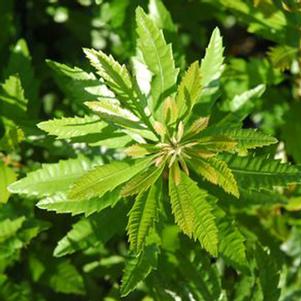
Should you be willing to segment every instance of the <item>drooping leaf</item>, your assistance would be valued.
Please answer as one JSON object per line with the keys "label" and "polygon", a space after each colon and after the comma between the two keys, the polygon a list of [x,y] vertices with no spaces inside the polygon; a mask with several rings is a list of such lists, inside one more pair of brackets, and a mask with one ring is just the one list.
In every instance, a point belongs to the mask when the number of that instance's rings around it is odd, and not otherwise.
{"label": "drooping leaf", "polygon": [[152,227],[157,216],[158,200],[159,202],[162,186],[156,183],[146,192],[140,192],[138,196],[136,197],[135,202],[129,214],[129,221],[127,226],[129,238],[131,249],[138,253],[143,250],[144,245],[148,234],[151,227]]}
{"label": "drooping leaf", "polygon": [[83,175],[79,180],[75,182],[70,191],[68,197],[79,200],[88,199],[95,197],[100,197],[106,193],[106,192],[111,191],[119,185],[127,181],[141,171],[148,167],[151,163],[152,157],[151,157],[129,161],[118,161],[103,165],[95,168],[89,172]]}
{"label": "drooping leaf", "polygon": [[70,185],[76,180],[80,177],[92,167],[92,163],[86,158],[81,156],[76,159],[71,159],[67,160],[54,164],[43,164],[41,169],[29,173],[25,178],[21,179],[14,183],[9,186],[9,192],[23,194],[30,196],[37,196],[41,197],[53,195],[59,192],[64,192],[68,190]]}
{"label": "drooping leaf", "polygon": [[138,49],[142,52],[143,59],[149,69],[153,74],[154,77],[151,86],[152,103],[151,107],[154,114],[158,119],[160,121],[162,121],[162,107],[164,99],[171,93],[174,91],[178,73],[178,69],[175,68],[175,64],[173,58],[171,46],[166,43],[162,31],[158,29],[158,28],[152,19],[146,15],[142,8],[137,8],[136,13],[138,40]]}

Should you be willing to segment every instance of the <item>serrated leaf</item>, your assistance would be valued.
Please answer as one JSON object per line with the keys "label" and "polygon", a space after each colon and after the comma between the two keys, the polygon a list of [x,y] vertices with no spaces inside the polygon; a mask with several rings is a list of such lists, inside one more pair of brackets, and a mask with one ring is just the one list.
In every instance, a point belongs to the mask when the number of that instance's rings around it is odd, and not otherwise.
{"label": "serrated leaf", "polygon": [[278,160],[271,159],[264,156],[254,157],[250,156],[246,157],[240,157],[229,155],[223,155],[222,158],[226,161],[228,165],[235,177],[239,185],[249,188],[266,188],[268,189],[279,186],[287,186],[291,184],[301,183],[301,172],[295,167],[287,163],[282,163]]}
{"label": "serrated leaf", "polygon": [[114,97],[114,95],[104,84],[99,81],[93,73],[88,73],[77,67],[72,67],[50,60],[46,60],[47,64],[53,71],[55,81],[69,99],[81,103],[85,101],[90,101],[103,98]]}
{"label": "serrated leaf", "polygon": [[162,107],[164,99],[174,91],[178,73],[178,69],[175,68],[171,46],[167,44],[162,33],[151,18],[145,14],[142,8],[138,7],[136,10],[136,15],[138,39],[138,49],[141,51],[144,61],[149,69],[153,74],[154,77],[152,81],[151,87],[152,103],[151,107],[154,115],[160,121],[162,121]]}
{"label": "serrated leaf", "polygon": [[198,102],[202,92],[202,83],[201,72],[198,60],[197,62],[192,63],[182,78],[181,82],[178,88],[176,99],[176,103],[178,108],[179,114],[179,118],[182,118],[185,114],[185,116],[189,115],[194,105]]}
{"label": "serrated leaf", "polygon": [[122,280],[121,288],[120,288],[122,296],[126,296],[137,287],[137,285],[147,277],[151,271],[155,268],[157,264],[158,250],[157,246],[153,245],[147,245],[144,249],[139,255],[132,255],[127,261]]}
{"label": "serrated leaf", "polygon": [[106,192],[114,190],[117,186],[127,181],[141,171],[148,167],[152,161],[153,157],[146,158],[128,161],[117,161],[97,167],[85,174],[77,181],[73,185],[69,192],[68,197],[72,199],[79,199],[77,200],[89,199],[95,197],[100,197],[106,193]]}
{"label": "serrated leaf", "polygon": [[66,193],[59,193],[52,196],[47,197],[41,200],[37,203],[37,207],[50,211],[54,211],[57,213],[70,213],[73,215],[84,213],[86,217],[95,212],[99,212],[106,208],[110,206],[114,206],[118,202],[120,198],[120,190],[117,189],[106,193],[101,197],[96,197],[89,199],[69,199]]}
{"label": "serrated leaf", "polygon": [[157,183],[146,192],[143,191],[136,197],[135,202],[129,214],[129,219],[127,228],[130,244],[131,249],[138,253],[143,250],[144,245],[148,234],[151,227],[152,227],[157,216],[156,211],[157,213],[158,202],[160,198],[161,190],[162,186]]}
{"label": "serrated leaf", "polygon": [[91,64],[97,71],[108,87],[117,95],[119,100],[125,108],[133,109],[133,97],[134,99],[132,84],[130,76],[125,66],[118,63],[111,55],[107,56],[105,53],[100,50],[97,51],[93,49],[84,49],[84,52],[89,60]]}
{"label": "serrated leaf", "polygon": [[207,192],[199,188],[195,182],[184,173],[180,172],[181,179],[177,186],[174,182],[172,173],[170,171],[169,180],[169,192],[172,209],[174,215],[177,223],[183,232],[189,236],[199,240],[203,247],[210,253],[215,256],[217,255],[218,239],[218,231],[215,222],[215,218],[212,212],[213,209],[206,199],[208,195]]}
{"label": "serrated leaf", "polygon": [[246,150],[250,149],[254,149],[260,147],[266,146],[277,143],[277,139],[271,136],[256,130],[252,129],[227,128],[223,127],[215,127],[217,128],[208,129],[208,132],[204,135],[220,135],[226,137],[228,137],[233,140],[236,144],[233,150],[240,152],[248,151]]}
{"label": "serrated leaf", "polygon": [[127,196],[134,195],[139,193],[139,194],[145,191],[157,181],[163,170],[164,166],[164,164],[163,164],[159,167],[153,166],[146,170],[138,174],[126,183],[121,192],[122,196]]}
{"label": "serrated leaf", "polygon": [[0,162],[0,205],[1,203],[5,203],[8,201],[10,194],[8,190],[7,189],[8,186],[15,181],[17,177],[15,172],[11,168],[7,166],[2,162]]}
{"label": "serrated leaf", "polygon": [[0,244],[9,238],[14,237],[17,231],[20,230],[25,220],[25,217],[23,216],[12,220],[11,219],[7,219],[0,221]]}
{"label": "serrated leaf", "polygon": [[201,71],[201,84],[203,88],[202,95],[207,97],[214,94],[217,90],[219,86],[219,80],[224,69],[223,61],[224,61],[223,53],[224,49],[219,29],[215,28],[212,34],[204,57],[201,62],[200,73]]}
{"label": "serrated leaf", "polygon": [[63,161],[53,164],[42,164],[42,168],[32,172],[28,173],[26,177],[21,179],[16,182],[11,184],[8,188],[10,192],[15,193],[24,194],[30,196],[36,196],[43,197],[53,195],[59,192],[66,192],[69,188],[72,183],[92,168],[92,163],[86,158],[80,155],[80,157]]}
{"label": "serrated leaf", "polygon": [[87,116],[83,117],[68,117],[40,122],[37,126],[42,130],[46,132],[50,135],[53,135],[60,139],[66,139],[80,136],[84,136],[88,134],[93,134],[101,132],[107,125],[105,122],[101,121],[99,117],[95,116]]}
{"label": "serrated leaf", "polygon": [[194,158],[190,163],[191,168],[196,171],[199,175],[203,176],[206,180],[214,184],[219,186],[229,193],[233,195],[238,198],[239,196],[239,192],[236,180],[231,170],[225,162],[215,157],[206,159],[198,158]]}

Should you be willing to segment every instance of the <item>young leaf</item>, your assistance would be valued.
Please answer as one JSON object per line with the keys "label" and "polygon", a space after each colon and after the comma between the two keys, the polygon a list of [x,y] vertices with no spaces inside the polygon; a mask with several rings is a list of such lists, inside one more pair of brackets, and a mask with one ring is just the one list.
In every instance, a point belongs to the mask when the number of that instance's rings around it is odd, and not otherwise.
{"label": "young leaf", "polygon": [[117,186],[127,181],[141,171],[148,167],[151,163],[153,157],[149,157],[147,158],[128,161],[117,161],[97,167],[82,176],[79,180],[75,182],[70,191],[68,197],[72,199],[80,200],[103,196],[106,192],[114,190]]}
{"label": "young leaf", "polygon": [[204,135],[205,136],[211,137],[211,135],[218,135],[227,137],[237,143],[233,149],[239,152],[243,152],[249,149],[254,149],[258,147],[261,147],[277,143],[277,139],[261,132],[253,129],[226,128],[224,127],[216,127],[212,128],[208,128],[208,132],[205,132]]}
{"label": "young leaf", "polygon": [[167,45],[162,32],[150,17],[146,15],[142,8],[138,7],[136,10],[136,15],[138,39],[138,47],[142,54],[144,61],[154,76],[151,89],[152,99],[152,111],[159,121],[162,121],[162,109],[163,101],[170,93],[174,91],[178,73],[178,69],[175,68],[171,46],[172,45]]}
{"label": "young leaf", "polygon": [[221,187],[227,192],[233,195],[238,198],[239,196],[239,192],[236,180],[231,170],[225,162],[215,157],[209,158],[205,160],[201,158],[195,158],[191,160],[190,165],[192,169],[196,171],[199,175],[203,176],[206,180]]}
{"label": "young leaf", "polygon": [[156,245],[152,244],[145,247],[143,251],[138,255],[132,255],[128,260],[124,272],[122,279],[121,290],[121,295],[124,297],[128,295],[132,291],[136,288],[138,284],[146,278],[152,270],[157,265],[158,249]]}
{"label": "young leaf", "polygon": [[189,114],[192,109],[194,104],[198,102],[202,92],[202,81],[200,69],[198,60],[197,62],[192,63],[188,69],[183,77],[179,86],[178,85],[178,90],[176,98],[176,103],[178,108],[179,114],[179,118],[181,118],[185,115]]}
{"label": "young leaf", "polygon": [[160,196],[162,187],[157,183],[151,187],[148,192],[142,192],[137,196],[134,204],[129,214],[129,219],[127,228],[130,244],[131,249],[138,253],[143,250],[146,238],[148,234],[151,227],[152,227],[157,216],[156,212],[157,212],[158,203]]}
{"label": "young leaf", "polygon": [[180,182],[177,186],[173,181],[173,176],[170,172],[169,179],[169,192],[173,213],[178,224],[183,232],[189,236],[199,240],[203,247],[211,254],[215,256],[217,255],[218,241],[218,231],[215,222],[215,218],[212,212],[213,209],[206,199],[208,198],[207,192],[199,188],[195,182],[184,173],[180,171]]}
{"label": "young leaf", "polygon": [[64,192],[68,190],[70,185],[88,171],[92,167],[92,163],[86,158],[81,156],[76,159],[71,159],[67,160],[54,164],[43,164],[41,169],[28,173],[27,176],[12,184],[8,188],[10,192],[14,193],[25,194],[29,196],[37,196],[41,197],[53,195],[59,192]]}
{"label": "young leaf", "polygon": [[140,193],[139,194],[147,190],[148,190],[148,188],[154,184],[161,174],[163,170],[164,166],[164,164],[163,163],[161,167],[151,167],[147,170],[138,174],[126,183],[121,192],[122,196],[126,196],[133,195]]}

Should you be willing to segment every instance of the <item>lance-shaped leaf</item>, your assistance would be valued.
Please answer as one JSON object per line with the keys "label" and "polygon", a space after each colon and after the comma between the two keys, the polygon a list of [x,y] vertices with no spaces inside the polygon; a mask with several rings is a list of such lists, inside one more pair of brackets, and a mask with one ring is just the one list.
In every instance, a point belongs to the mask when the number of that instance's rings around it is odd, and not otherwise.
{"label": "lance-shaped leaf", "polygon": [[99,197],[105,194],[106,192],[114,190],[116,187],[132,178],[134,176],[141,171],[147,168],[151,163],[153,157],[146,157],[148,158],[133,160],[125,161],[117,161],[97,167],[89,172],[85,174],[79,180],[75,182],[70,191],[68,197],[72,199],[89,199],[95,197]]}
{"label": "lance-shaped leaf", "polygon": [[179,114],[179,118],[181,118],[185,115],[189,114],[193,107],[195,103],[197,103],[201,95],[202,89],[202,81],[200,69],[198,60],[197,62],[192,63],[184,75],[179,86],[176,98],[176,102],[178,109]]}
{"label": "lance-shaped leaf", "polygon": [[237,144],[237,142],[233,139],[224,135],[225,136],[219,135],[213,135],[211,136],[203,137],[199,139],[198,138],[197,144],[192,149],[196,151],[200,149],[201,150],[205,149],[204,150],[216,152],[230,151],[234,150]]}
{"label": "lance-shaped leaf", "polygon": [[148,188],[154,184],[161,174],[163,170],[164,166],[162,163],[160,167],[152,166],[148,169],[138,174],[126,183],[121,192],[122,195],[125,196],[134,195],[139,193],[139,194],[147,190],[148,190]]}
{"label": "lance-shaped leaf", "polygon": [[151,132],[147,130],[146,126],[141,123],[138,117],[128,110],[123,108],[118,104],[113,102],[110,100],[103,100],[96,102],[87,102],[85,103],[90,109],[96,113],[103,119],[108,123],[112,123],[133,132],[133,134],[140,135],[148,139],[157,140],[156,136]]}
{"label": "lance-shaped leaf", "polygon": [[174,91],[178,73],[178,69],[175,68],[171,45],[167,45],[162,32],[156,25],[154,21],[150,17],[146,15],[142,8],[138,7],[136,11],[136,15],[138,39],[138,47],[142,54],[144,61],[149,69],[153,74],[154,77],[151,84],[152,106],[152,110],[155,116],[162,122],[162,105],[165,98]]}
{"label": "lance-shaped leaf", "polygon": [[145,247],[143,251],[138,255],[133,255],[127,260],[126,265],[122,279],[121,290],[121,295],[124,296],[128,295],[132,291],[136,288],[138,284],[146,278],[152,270],[152,269],[156,267],[157,263],[158,255],[158,249],[156,245],[152,244]]}
{"label": "lance-shaped leaf", "polygon": [[117,189],[110,192],[105,193],[102,197],[96,197],[89,199],[69,199],[66,193],[59,193],[55,195],[47,197],[41,200],[37,203],[37,207],[50,211],[54,211],[57,213],[70,213],[73,215],[81,214],[83,213],[88,216],[95,212],[99,212],[106,208],[110,206],[114,206],[120,199],[120,191],[121,190]]}
{"label": "lance-shaped leaf", "polygon": [[231,155],[223,155],[222,159],[226,161],[228,165],[235,177],[239,185],[250,188],[272,188],[276,186],[286,186],[290,184],[297,183],[301,183],[301,173],[298,168],[286,163],[282,163],[278,160],[271,159],[264,156],[254,157],[250,156],[246,157],[239,157]]}
{"label": "lance-shaped leaf", "polygon": [[107,56],[105,53],[100,50],[98,51],[91,49],[84,49],[84,51],[89,60],[91,64],[97,71],[106,84],[116,95],[125,108],[135,110],[135,107],[133,103],[134,97],[132,83],[129,73],[127,69],[124,65],[120,65],[111,55]]}
{"label": "lance-shaped leaf", "polygon": [[227,128],[223,127],[214,127],[205,132],[204,135],[210,137],[210,135],[219,135],[233,140],[236,144],[233,149],[237,151],[245,151],[249,149],[254,149],[260,147],[266,146],[277,143],[277,139],[271,136],[256,130],[252,129]]}
{"label": "lance-shaped leaf", "polygon": [[93,73],[88,73],[77,67],[70,67],[64,64],[49,60],[46,61],[49,67],[53,70],[54,78],[56,82],[61,89],[70,100],[75,101],[82,103],[85,101],[91,101],[96,99],[100,99],[110,97],[114,97],[114,95],[104,84],[99,81]]}
{"label": "lance-shaped leaf", "polygon": [[37,196],[41,197],[53,195],[59,192],[63,192],[68,190],[71,184],[92,168],[92,164],[86,157],[81,156],[76,159],[71,159],[67,160],[54,164],[43,164],[41,169],[28,173],[26,177],[16,182],[12,183],[9,187],[9,191],[13,193],[25,194],[29,196]]}
{"label": "lance-shaped leaf", "polygon": [[212,212],[212,207],[207,200],[208,195],[207,192],[199,188],[197,184],[184,173],[180,171],[180,181],[177,185],[174,181],[174,176],[170,171],[169,180],[169,192],[172,209],[174,215],[177,223],[183,232],[189,236],[199,240],[203,247],[211,254],[215,256],[217,255],[218,245],[218,232],[214,216]]}
{"label": "lance-shaped leaf", "polygon": [[215,157],[206,159],[198,158],[193,158],[189,163],[191,168],[200,175],[204,177],[208,181],[223,188],[225,191],[239,198],[239,192],[236,180],[231,170],[225,162]]}
{"label": "lance-shaped leaf", "polygon": [[50,120],[41,122],[37,125],[41,130],[46,131],[49,135],[53,135],[60,139],[66,139],[80,136],[84,136],[88,134],[93,134],[101,132],[108,124],[102,121],[98,116],[86,116],[84,117],[70,117]]}
{"label": "lance-shaped leaf", "polygon": [[224,61],[223,53],[224,49],[222,42],[222,38],[220,32],[218,28],[215,28],[212,34],[207,48],[206,49],[205,57],[202,59],[200,68],[201,74],[201,82],[203,89],[202,95],[207,96],[214,94],[217,90],[219,86],[219,79],[224,69],[223,61]]}
{"label": "lance-shaped leaf", "polygon": [[156,214],[160,197],[162,187],[161,187],[160,183],[157,183],[151,187],[149,191],[145,192],[141,192],[136,198],[135,202],[129,214],[129,220],[127,228],[131,249],[138,253],[143,249],[146,239],[150,229],[153,225],[156,218]]}

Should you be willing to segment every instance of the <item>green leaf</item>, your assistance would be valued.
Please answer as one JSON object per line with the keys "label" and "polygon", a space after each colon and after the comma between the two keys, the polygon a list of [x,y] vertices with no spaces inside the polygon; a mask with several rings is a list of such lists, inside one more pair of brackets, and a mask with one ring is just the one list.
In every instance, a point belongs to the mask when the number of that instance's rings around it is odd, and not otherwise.
{"label": "green leaf", "polygon": [[7,189],[8,185],[12,183],[16,180],[17,177],[15,173],[11,168],[7,166],[2,162],[0,162],[0,205],[1,203],[5,203],[8,201],[10,194],[8,190]]}
{"label": "green leaf", "polygon": [[128,161],[117,161],[97,167],[85,174],[76,182],[75,182],[70,191],[68,197],[79,200],[88,199],[95,197],[99,197],[105,194],[106,192],[114,190],[117,186],[129,180],[135,175],[146,168],[151,164],[153,157],[149,157],[147,158]]}
{"label": "green leaf", "polygon": [[148,188],[154,184],[161,174],[163,170],[164,166],[163,164],[160,168],[155,166],[150,168],[144,172],[138,174],[126,183],[121,192],[122,196],[128,196],[133,195],[144,192],[144,191],[148,190]]}
{"label": "green leaf", "polygon": [[156,267],[157,263],[158,255],[158,247],[152,244],[145,247],[143,251],[138,255],[132,255],[127,261],[126,265],[122,279],[121,289],[121,294],[123,297],[128,295],[132,291],[136,288],[138,284],[146,278],[152,270]]}
{"label": "green leaf", "polygon": [[56,82],[61,89],[70,100],[82,103],[85,101],[91,101],[96,99],[100,99],[110,97],[114,97],[114,95],[104,84],[99,81],[93,73],[88,73],[77,67],[72,68],[64,64],[49,60],[46,60],[47,64],[53,71],[54,77]]}
{"label": "green leaf", "polygon": [[84,136],[88,134],[95,134],[101,132],[107,125],[106,123],[101,121],[99,117],[95,116],[87,116],[83,117],[69,117],[57,119],[50,120],[41,122],[37,125],[40,129],[46,132],[50,135],[53,135],[60,139],[67,139],[80,136]]}
{"label": "green leaf", "polygon": [[130,244],[131,249],[138,253],[143,250],[144,245],[148,234],[150,229],[153,225],[157,216],[158,201],[159,201],[161,195],[161,191],[162,187],[157,183],[151,187],[149,191],[145,192],[140,192],[136,199],[134,204],[129,214],[129,219],[127,228]]}
{"label": "green leaf", "polygon": [[198,158],[194,158],[190,163],[191,168],[196,171],[199,175],[203,176],[206,180],[214,184],[219,186],[229,193],[233,195],[238,198],[239,196],[239,192],[236,180],[231,170],[225,162],[215,157],[206,159]]}
{"label": "green leaf", "polygon": [[300,183],[301,179],[301,172],[295,167],[287,163],[282,163],[278,160],[271,159],[264,156],[254,157],[250,156],[246,157],[240,157],[229,155],[223,155],[223,160],[225,160],[235,177],[239,185],[248,188],[267,188],[267,189],[279,186],[286,186],[290,184]]}
{"label": "green leaf", "polygon": [[215,28],[212,34],[204,57],[201,62],[200,73],[201,71],[201,85],[203,89],[202,95],[207,97],[214,94],[217,90],[219,86],[219,80],[224,69],[223,61],[224,61],[223,53],[224,49],[219,29]]}
{"label": "green leaf", "polygon": [[30,196],[36,196],[41,197],[53,195],[59,192],[63,192],[67,191],[72,183],[83,175],[87,171],[92,168],[92,164],[89,160],[82,156],[81,156],[76,159],[71,159],[59,162],[54,164],[42,164],[42,168],[32,172],[28,173],[26,177],[16,182],[11,184],[8,188],[10,192],[15,193],[24,194]]}
{"label": "green leaf", "polygon": [[138,36],[138,49],[142,52],[143,59],[149,69],[154,75],[151,86],[152,103],[151,108],[154,115],[159,121],[162,121],[162,107],[164,99],[174,91],[177,79],[178,71],[175,67],[171,45],[167,45],[162,32],[156,25],[154,21],[150,17],[146,15],[142,8],[138,7],[136,10],[137,32]]}
{"label": "green leaf", "polygon": [[179,84],[176,99],[176,103],[177,105],[179,118],[183,118],[184,115],[190,114],[193,107],[199,100],[202,92],[202,79],[198,60],[197,62],[192,63],[182,78],[180,85]]}
{"label": "green leaf", "polygon": [[216,135],[227,137],[231,139],[236,142],[234,149],[239,152],[244,152],[250,149],[254,149],[260,147],[266,146],[277,143],[277,139],[261,132],[253,129],[226,128],[224,127],[214,127],[216,128],[208,129],[207,133],[204,134],[205,136]]}
{"label": "green leaf", "polygon": [[213,209],[207,200],[208,195],[207,192],[199,188],[195,182],[184,173],[180,171],[180,182],[178,185],[174,182],[172,172],[170,172],[169,179],[169,192],[172,209],[174,215],[177,223],[183,232],[189,236],[199,240],[203,247],[211,254],[215,256],[217,255],[218,241],[218,231],[215,222],[215,218],[212,212]]}
{"label": "green leaf", "polygon": [[125,66],[118,63],[111,55],[107,56],[105,53],[100,50],[98,51],[91,49],[84,49],[84,52],[89,60],[91,64],[97,71],[106,84],[118,97],[122,104],[126,108],[132,108],[133,95],[133,91],[131,79],[129,74]]}
{"label": "green leaf", "polygon": [[52,196],[47,197],[41,200],[37,203],[37,207],[50,211],[54,211],[57,213],[70,213],[73,215],[84,213],[86,217],[87,216],[95,212],[98,212],[110,206],[114,206],[118,202],[120,198],[120,190],[117,189],[110,192],[105,193],[102,197],[96,197],[89,199],[71,199],[64,193],[59,193]]}
{"label": "green leaf", "polygon": [[126,211],[124,206],[115,206],[117,207],[107,209],[86,218],[81,219],[73,225],[71,230],[59,241],[54,251],[54,256],[59,257],[64,256],[68,254],[72,254],[78,251],[87,249],[90,247],[96,246],[100,243],[104,244],[111,239],[113,235],[123,232],[126,226]]}

